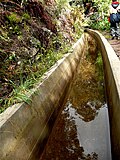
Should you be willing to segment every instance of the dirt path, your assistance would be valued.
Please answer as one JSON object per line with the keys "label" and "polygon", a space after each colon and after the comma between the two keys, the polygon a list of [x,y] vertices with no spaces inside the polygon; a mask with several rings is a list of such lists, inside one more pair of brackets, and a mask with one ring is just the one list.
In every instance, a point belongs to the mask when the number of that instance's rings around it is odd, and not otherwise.
{"label": "dirt path", "polygon": [[108,42],[109,42],[116,53],[116,54],[119,58],[120,60],[120,40],[115,40],[117,39],[113,40],[108,40]]}
{"label": "dirt path", "polygon": [[120,59],[120,39],[118,40],[116,39],[112,40],[109,32],[102,32],[102,36],[103,34],[104,36],[108,41],[114,50],[119,59]]}

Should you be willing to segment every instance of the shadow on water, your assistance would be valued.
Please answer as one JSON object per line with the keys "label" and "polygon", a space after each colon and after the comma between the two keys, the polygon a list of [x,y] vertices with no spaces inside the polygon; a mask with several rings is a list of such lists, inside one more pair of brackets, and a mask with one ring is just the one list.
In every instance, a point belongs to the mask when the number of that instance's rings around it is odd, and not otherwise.
{"label": "shadow on water", "polygon": [[78,160],[106,160],[111,159],[110,148],[109,128],[108,113],[107,104],[105,104],[103,78],[101,79],[99,76],[98,70],[96,70],[96,65],[89,60],[86,60],[86,56],[82,61],[78,67],[78,69],[73,81],[66,101],[56,121],[51,134],[48,140],[48,142],[40,159],[41,160],[73,160],[71,159]]}

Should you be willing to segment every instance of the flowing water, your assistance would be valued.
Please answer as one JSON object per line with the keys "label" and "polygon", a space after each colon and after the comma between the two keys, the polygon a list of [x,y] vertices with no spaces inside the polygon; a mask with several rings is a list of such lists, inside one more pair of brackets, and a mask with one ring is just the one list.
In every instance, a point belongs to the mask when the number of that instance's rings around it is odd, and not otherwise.
{"label": "flowing water", "polygon": [[105,101],[104,92],[104,87],[103,78],[101,72],[96,69],[96,65],[89,59],[85,57],[81,62],[78,67],[76,75],[74,77],[73,81],[69,90],[69,93],[59,114],[45,148],[40,160],[111,160],[111,150],[109,130],[109,124],[108,109],[107,105]]}

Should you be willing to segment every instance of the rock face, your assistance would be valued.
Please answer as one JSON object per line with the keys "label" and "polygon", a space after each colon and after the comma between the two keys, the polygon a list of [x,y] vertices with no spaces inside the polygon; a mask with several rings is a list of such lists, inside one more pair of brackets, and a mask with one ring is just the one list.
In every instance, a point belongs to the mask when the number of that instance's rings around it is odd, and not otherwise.
{"label": "rock face", "polygon": [[24,69],[25,67],[28,63],[28,61],[33,64],[37,61],[35,59],[40,60],[40,54],[47,54],[45,53],[51,46],[53,37],[57,36],[57,32],[56,25],[53,21],[52,15],[49,14],[45,6],[47,6],[42,4],[42,2],[35,0],[29,0],[26,2],[22,3],[23,1],[22,0],[18,2],[18,1],[13,0],[7,1],[2,0],[0,3],[1,10],[0,15],[0,69],[1,67],[0,74],[0,83],[1,81],[0,89],[1,93],[0,94],[0,98],[4,98],[5,99],[7,98],[14,87],[10,84],[9,80],[13,82],[15,84],[19,84],[20,79],[20,75],[21,65],[22,63],[22,70],[24,70],[24,73],[22,73],[22,77],[27,78],[28,74]]}
{"label": "rock face", "polygon": [[46,28],[47,28],[53,32],[56,33],[57,30],[56,29],[55,24],[53,24],[53,21],[51,17],[48,13],[44,8],[44,7],[41,2],[35,1],[27,1],[29,2],[25,7],[25,9],[29,12],[32,17],[36,17],[40,19],[42,23],[43,22],[45,24]]}

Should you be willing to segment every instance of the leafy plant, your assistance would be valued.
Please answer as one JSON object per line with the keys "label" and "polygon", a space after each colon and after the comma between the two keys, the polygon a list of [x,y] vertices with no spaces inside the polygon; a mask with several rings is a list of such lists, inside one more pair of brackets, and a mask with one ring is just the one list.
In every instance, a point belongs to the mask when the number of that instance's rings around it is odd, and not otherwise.
{"label": "leafy plant", "polygon": [[11,24],[18,23],[20,23],[22,20],[22,18],[15,13],[13,11],[11,14],[7,16],[7,17]]}
{"label": "leafy plant", "polygon": [[78,5],[79,6],[76,6],[72,7],[71,19],[73,19],[73,23],[74,31],[76,36],[76,40],[77,39],[81,36],[83,32],[83,27],[82,29],[83,23],[83,7]]}
{"label": "leafy plant", "polygon": [[13,87],[14,88],[10,95],[4,99],[0,99],[0,105],[1,103],[0,109],[0,113],[6,109],[7,107],[12,105],[16,103],[25,102],[29,104],[31,103],[31,100],[29,96],[28,97],[28,93],[32,92],[30,90],[33,86],[33,85],[35,82],[35,80],[31,79],[28,80],[28,79],[24,82],[23,82],[22,78],[19,86],[19,87],[13,82],[11,80],[9,81]]}
{"label": "leafy plant", "polygon": [[[31,100],[28,95],[31,93],[31,90],[35,84],[39,81],[40,81],[42,75],[59,59],[63,56],[64,50],[66,48],[61,49],[61,52],[54,52],[54,50],[53,48],[49,50],[45,56],[39,53],[40,57],[41,60],[38,62],[31,65],[31,64],[27,62],[25,63],[21,63],[20,67],[20,71],[21,72],[17,73],[19,77],[20,78],[16,77],[21,80],[20,81],[18,84],[14,82],[11,80],[9,80],[9,83],[13,86],[13,90],[8,97],[6,97],[2,99],[0,99],[0,112],[3,112],[7,107],[12,105],[16,103],[25,102],[29,104],[30,102],[31,104]],[[11,60],[14,59],[15,55],[13,54],[9,56],[10,61]],[[24,72],[25,73],[29,75],[25,79],[23,75],[23,74],[23,70]],[[16,72],[18,72],[17,69]]]}
{"label": "leafy plant", "polygon": [[97,8],[99,14],[103,19],[105,15],[108,14],[108,9],[109,5],[111,2],[111,0],[93,0],[94,2],[94,4]]}
{"label": "leafy plant", "polygon": [[96,61],[96,65],[99,66],[100,69],[103,65],[103,63],[101,53],[98,53],[98,55]]}
{"label": "leafy plant", "polygon": [[[58,0],[56,1],[57,3],[56,16],[59,16],[60,15],[63,8],[66,8],[67,5],[68,7],[68,3],[67,0]],[[65,7],[63,7],[63,6],[64,6]]]}
{"label": "leafy plant", "polygon": [[22,21],[22,17],[17,14],[13,12],[11,14],[7,16],[8,21],[7,24],[8,22],[9,34],[8,35],[16,34],[19,35],[21,34],[20,24]]}
{"label": "leafy plant", "polygon": [[25,13],[22,15],[22,19],[25,20],[29,20],[30,19],[30,15],[27,13]]}
{"label": "leafy plant", "polygon": [[109,30],[110,28],[110,24],[108,20],[108,15],[109,17],[108,10],[109,4],[112,2],[109,0],[94,0],[94,7],[95,7],[97,11],[95,12],[91,15],[90,16],[88,19],[88,22],[87,22],[89,26],[93,29],[102,30]]}
{"label": "leafy plant", "polygon": [[89,24],[89,25],[92,29],[103,30],[107,30],[107,32],[110,28],[110,22],[109,24],[108,20],[106,16],[105,18],[101,20],[101,19],[98,21],[93,21],[95,20],[91,21],[90,19]]}

